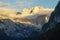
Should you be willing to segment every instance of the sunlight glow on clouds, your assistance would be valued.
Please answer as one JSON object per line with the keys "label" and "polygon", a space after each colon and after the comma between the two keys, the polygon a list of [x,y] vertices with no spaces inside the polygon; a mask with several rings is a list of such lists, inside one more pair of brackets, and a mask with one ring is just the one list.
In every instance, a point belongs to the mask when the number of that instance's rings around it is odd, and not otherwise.
{"label": "sunlight glow on clouds", "polygon": [[[0,8],[0,16],[1,18],[0,19],[10,19],[14,22],[18,22],[26,24],[33,25],[39,27],[41,25],[39,24],[37,26],[36,22],[40,23],[37,21],[37,19],[35,18],[40,18],[37,16],[44,15],[52,14],[50,13],[54,10],[52,9],[47,8],[36,6],[38,7],[33,7],[33,11],[31,8],[29,9],[26,8],[22,10],[21,14],[17,15],[16,15],[18,11],[14,9],[12,10],[13,9],[4,8]],[[48,22],[48,17],[44,18],[46,19],[46,22]],[[35,22],[32,21],[36,20]],[[32,14],[31,12],[32,10]],[[38,11],[37,12],[37,10],[38,10]],[[36,12],[35,13],[35,11],[36,11]],[[38,19],[39,20],[41,19]]]}
{"label": "sunlight glow on clouds", "polygon": [[[17,10],[12,10],[7,8],[0,8],[0,16],[3,16],[5,18],[5,16],[11,17],[13,16],[16,15],[17,12]],[[4,15],[5,15],[5,16]]]}

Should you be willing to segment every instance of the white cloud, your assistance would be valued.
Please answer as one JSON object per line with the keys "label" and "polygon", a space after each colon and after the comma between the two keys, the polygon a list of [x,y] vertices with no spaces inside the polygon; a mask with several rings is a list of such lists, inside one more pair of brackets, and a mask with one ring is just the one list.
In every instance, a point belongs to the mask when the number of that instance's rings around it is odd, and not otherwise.
{"label": "white cloud", "polygon": [[37,6],[29,9],[24,8],[22,11],[22,14],[27,15],[25,14],[30,14],[28,15],[33,14],[31,15],[38,14],[50,14],[54,9],[49,8],[45,8],[41,6]]}
{"label": "white cloud", "polygon": [[31,6],[33,4],[31,2],[23,1],[25,2],[20,1],[19,3],[18,1],[18,5],[21,7],[26,6]]}
{"label": "white cloud", "polygon": [[12,9],[17,9],[17,6],[16,5],[12,5],[11,3],[0,2],[0,8],[5,8],[9,9],[7,8]]}
{"label": "white cloud", "polygon": [[[14,9],[9,9],[9,8],[0,8],[0,16],[2,16],[3,15],[4,18],[7,18],[5,16],[12,17],[15,16],[17,12],[17,10]],[[6,15],[4,16],[4,15]]]}
{"label": "white cloud", "polygon": [[0,2],[0,7],[3,7],[11,5],[8,3]]}
{"label": "white cloud", "polygon": [[24,8],[26,6],[31,6],[33,4],[30,2],[24,1],[20,1],[15,3],[13,3],[17,5],[13,5],[10,3],[6,3],[1,1],[0,4],[0,9],[1,7],[5,8],[9,8],[13,9]]}
{"label": "white cloud", "polygon": [[[8,16],[8,17],[13,19],[13,18],[20,18],[15,20],[12,20],[16,22],[25,23],[25,24],[30,24],[34,26],[39,27],[43,25],[40,25],[40,22],[39,23],[40,19],[39,19],[40,17],[37,16],[40,16],[41,14],[47,15],[47,14],[51,14],[52,11],[54,10],[49,8],[43,8],[43,7],[39,7],[38,5],[37,8],[35,6],[33,10],[34,12],[37,11],[38,9],[39,13],[38,12],[34,14],[34,13],[29,13],[29,11],[30,9],[23,9],[23,13],[19,15],[16,15],[17,12],[17,10],[12,10],[7,8],[0,8],[0,17],[1,15],[5,15]],[[3,16],[4,18],[7,18],[7,17]],[[38,25],[37,25],[37,22],[38,22]],[[37,20],[36,18],[38,18]],[[46,19],[47,20],[47,18]],[[19,20],[19,19],[21,19]],[[40,9],[39,9],[40,8]],[[36,9],[36,10],[35,9]],[[34,10],[35,10],[35,11]],[[25,12],[25,13],[24,13]],[[29,13],[29,14],[28,13]],[[43,21],[43,20],[42,21]]]}

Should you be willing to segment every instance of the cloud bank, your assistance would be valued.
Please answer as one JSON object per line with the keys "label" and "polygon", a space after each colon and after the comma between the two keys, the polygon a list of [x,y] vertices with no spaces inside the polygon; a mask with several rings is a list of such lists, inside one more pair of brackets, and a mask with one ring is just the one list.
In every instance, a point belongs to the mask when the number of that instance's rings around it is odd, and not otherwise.
{"label": "cloud bank", "polygon": [[[52,11],[55,9],[45,8],[40,6],[37,6],[29,9],[25,8],[22,10],[21,14],[18,15],[16,15],[18,12],[17,10],[8,9],[8,8],[0,8],[0,17],[1,17],[0,19],[3,18],[3,19],[6,19],[7,18],[8,19],[8,18],[11,19],[12,21],[14,21],[14,22],[19,22],[19,23],[29,24],[29,25],[34,25],[34,26],[41,26],[41,25],[40,23],[39,20],[42,20],[40,19],[41,17],[40,16],[42,15],[42,17],[46,16],[46,15],[50,15]],[[48,20],[49,17],[48,16],[45,18],[44,19]],[[43,22],[43,20],[41,22]],[[37,24],[38,23],[38,25]],[[43,18],[42,18],[43,19]]]}

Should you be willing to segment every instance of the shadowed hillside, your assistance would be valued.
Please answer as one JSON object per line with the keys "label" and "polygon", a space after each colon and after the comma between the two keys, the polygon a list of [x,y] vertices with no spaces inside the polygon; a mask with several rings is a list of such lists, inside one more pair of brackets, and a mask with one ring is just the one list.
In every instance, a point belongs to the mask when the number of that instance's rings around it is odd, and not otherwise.
{"label": "shadowed hillside", "polygon": [[59,39],[60,40],[60,36],[59,38],[60,34],[60,1],[59,1],[55,9],[52,13],[50,17],[49,22],[43,25],[42,30],[41,30],[43,34],[42,35],[38,35],[38,36],[32,38],[31,40],[58,40]]}

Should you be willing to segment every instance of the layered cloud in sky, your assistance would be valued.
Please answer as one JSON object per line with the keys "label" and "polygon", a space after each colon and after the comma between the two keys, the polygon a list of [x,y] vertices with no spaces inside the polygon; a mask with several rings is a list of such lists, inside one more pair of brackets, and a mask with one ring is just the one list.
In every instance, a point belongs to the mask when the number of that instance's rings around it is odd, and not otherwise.
{"label": "layered cloud in sky", "polygon": [[[54,0],[48,1],[50,0],[0,0],[0,7],[9,8],[14,9],[18,9],[16,10],[20,11],[25,8],[30,8],[36,6],[40,6],[40,5],[45,7],[48,8],[54,8],[55,6],[56,3],[57,5],[58,0],[52,1]],[[53,4],[52,5],[52,3],[53,3]]]}
{"label": "layered cloud in sky", "polygon": [[22,1],[17,1],[12,3],[6,2],[1,1],[0,3],[0,7],[9,8],[13,9],[17,9],[19,11],[20,9],[20,12],[23,8],[27,7],[27,8],[31,6],[32,4],[32,2]]}
{"label": "layered cloud in sky", "polygon": [[[37,14],[49,14],[55,9],[45,8],[41,6],[37,6],[29,9],[25,8],[20,12],[22,13],[21,16],[27,16]],[[7,15],[12,14],[16,14],[18,11],[16,9],[4,8],[0,8],[0,14],[4,14]]]}
{"label": "layered cloud in sky", "polygon": [[11,5],[8,3],[0,2],[0,7],[5,7]]}
{"label": "layered cloud in sky", "polygon": [[[4,7],[4,8],[11,8],[11,9],[16,9],[21,12],[23,8],[24,9],[24,8],[30,8],[35,6],[39,6],[41,5],[47,8],[49,8],[49,5],[48,5],[49,3],[47,4],[47,6],[46,6],[46,4],[44,5],[45,2],[43,3],[43,2],[41,2],[39,0],[6,0],[5,2],[4,0],[0,0],[0,7]],[[48,7],[47,7],[48,6]]]}
{"label": "layered cloud in sky", "polygon": [[[22,15],[19,15],[18,17],[20,17],[20,16],[30,16],[32,14],[32,15],[35,15],[35,13],[44,14],[45,13],[45,14],[51,13],[54,10],[49,8],[45,8],[40,6],[37,6],[32,8],[30,6],[32,6],[33,3],[31,1],[29,2],[29,1],[16,1],[17,2],[9,3],[9,2],[4,2],[2,1],[0,2],[0,14],[5,14],[6,15],[12,14],[10,16],[12,15],[12,16],[14,17],[14,16],[17,16],[15,14],[18,12],[17,10],[19,10],[19,11],[22,10],[22,12],[21,11]],[[28,10],[28,7],[30,7]],[[27,7],[26,9],[25,7]],[[13,9],[11,10],[11,9]],[[27,14],[25,15],[25,14]],[[2,8],[1,8],[2,7]],[[13,10],[14,9],[14,10]],[[12,15],[13,14],[13,15]],[[14,15],[14,16],[13,16]]]}
{"label": "layered cloud in sky", "polygon": [[[45,14],[45,16],[50,14],[52,14],[50,13],[54,10],[53,9],[41,7],[42,6],[37,6],[29,9],[25,8],[20,12],[22,14],[15,15],[19,12],[18,11],[14,9],[4,8],[0,8],[0,19],[4,18],[2,19],[8,19],[8,18],[15,22],[18,22],[31,25],[37,26],[41,26],[39,22],[37,21],[39,20],[41,19],[39,19],[41,14],[42,16],[43,14],[42,18]],[[39,25],[37,25],[37,22],[38,22]],[[47,18],[48,16],[46,18],[47,21],[48,19]],[[37,20],[37,18],[38,18],[38,19]],[[43,21],[42,20],[42,22],[43,22]]]}
{"label": "layered cloud in sky", "polygon": [[27,5],[28,6],[32,5],[32,3],[30,2],[25,1],[25,2],[20,1],[19,3],[18,1],[18,5],[23,6]]}
{"label": "layered cloud in sky", "polygon": [[23,8],[30,8],[30,7],[32,4],[32,2],[22,1],[16,2],[17,5],[14,5],[13,8],[17,8],[19,11],[19,7],[22,11]]}

